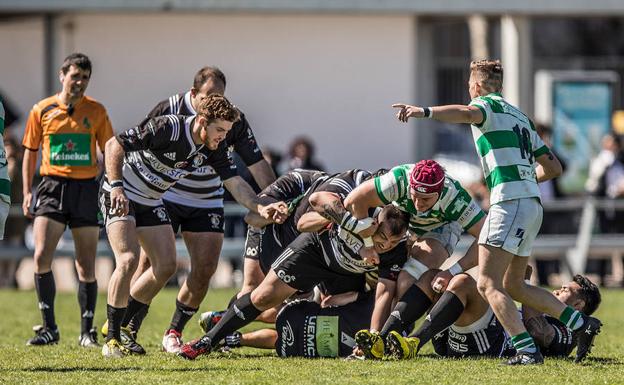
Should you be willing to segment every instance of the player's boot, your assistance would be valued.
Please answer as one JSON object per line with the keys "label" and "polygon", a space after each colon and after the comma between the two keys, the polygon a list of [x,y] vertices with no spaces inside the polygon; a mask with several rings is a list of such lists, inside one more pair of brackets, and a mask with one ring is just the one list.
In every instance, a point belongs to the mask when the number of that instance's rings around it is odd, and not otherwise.
{"label": "player's boot", "polygon": [[101,333],[103,338],[106,338],[108,334],[108,320],[106,320],[102,326],[101,329]]}
{"label": "player's boot", "polygon": [[125,347],[116,339],[113,338],[105,343],[102,347],[102,355],[106,358],[121,358],[132,353]]}
{"label": "player's boot", "polygon": [[585,322],[583,326],[579,329],[574,332],[577,334],[577,347],[576,356],[574,361],[578,363],[585,359],[591,351],[595,337],[600,333],[602,324],[601,321],[596,318],[587,316],[585,318]]}
{"label": "player's boot", "polygon": [[129,351],[133,354],[140,355],[144,355],[147,353],[142,346],[136,342],[136,337],[130,329],[126,327],[122,327],[120,330],[121,344]]}
{"label": "player's boot", "polygon": [[364,329],[357,332],[355,336],[355,340],[356,344],[365,354],[366,358],[373,359],[379,359],[383,358],[384,354],[384,342],[378,332],[372,332],[368,330]]}
{"label": "player's boot", "polygon": [[420,341],[418,337],[404,337],[399,333],[395,331],[391,331],[386,339],[386,344],[387,344],[390,355],[398,359],[410,359],[415,358],[419,350]]}
{"label": "player's boot", "polygon": [[181,339],[181,333],[173,329],[170,329],[166,331],[162,341],[162,350],[165,352],[172,353],[176,354],[180,352],[183,343]]}
{"label": "player's boot", "polygon": [[221,319],[225,312],[226,311],[208,311],[210,312],[205,312],[200,315],[199,320],[199,324],[201,328],[204,333],[208,333]]}
{"label": "player's boot", "polygon": [[55,344],[59,342],[60,338],[60,334],[58,329],[53,330],[49,328],[45,327],[41,325],[37,325],[33,327],[33,331],[35,332],[35,336],[29,339],[26,343],[26,345],[37,346]]}
{"label": "player's boot", "polygon": [[212,351],[212,343],[211,338],[205,335],[199,339],[190,342],[183,345],[182,346],[178,356],[189,360],[193,360],[199,356],[199,355],[208,354]]}
{"label": "player's boot", "polygon": [[544,359],[542,355],[538,349],[535,353],[520,352],[516,353],[516,355],[509,359],[506,364],[509,365],[538,365],[544,363]]}
{"label": "player's boot", "polygon": [[94,326],[89,332],[85,333],[82,334],[79,338],[79,344],[81,347],[92,348],[97,348],[101,347],[97,340],[97,330]]}

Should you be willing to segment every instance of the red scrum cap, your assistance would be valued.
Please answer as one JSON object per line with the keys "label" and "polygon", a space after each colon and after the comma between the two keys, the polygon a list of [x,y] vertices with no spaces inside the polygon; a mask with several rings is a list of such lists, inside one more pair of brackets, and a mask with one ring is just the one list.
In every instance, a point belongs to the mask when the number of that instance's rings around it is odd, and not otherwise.
{"label": "red scrum cap", "polygon": [[433,160],[421,160],[415,165],[410,174],[410,187],[416,191],[422,193],[436,193],[440,194],[444,185],[445,172],[441,165]]}

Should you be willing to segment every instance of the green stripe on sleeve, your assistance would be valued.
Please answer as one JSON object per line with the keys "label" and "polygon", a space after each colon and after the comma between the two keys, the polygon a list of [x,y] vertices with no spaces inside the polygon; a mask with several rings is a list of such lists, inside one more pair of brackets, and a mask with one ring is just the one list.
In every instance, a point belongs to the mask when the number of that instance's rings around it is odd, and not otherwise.
{"label": "green stripe on sleeve", "polygon": [[510,148],[508,147],[519,148],[520,146],[518,137],[514,131],[500,130],[502,131],[493,131],[484,133],[477,139],[476,143],[477,151],[481,157],[485,156],[491,149]]}
{"label": "green stripe on sleeve", "polygon": [[545,145],[534,151],[533,156],[536,158],[542,155],[550,153],[550,150],[548,146]]}
{"label": "green stripe on sleeve", "polygon": [[391,202],[386,199],[383,193],[380,182],[380,177],[375,177],[374,180],[375,189],[378,196],[384,204],[390,204]]}

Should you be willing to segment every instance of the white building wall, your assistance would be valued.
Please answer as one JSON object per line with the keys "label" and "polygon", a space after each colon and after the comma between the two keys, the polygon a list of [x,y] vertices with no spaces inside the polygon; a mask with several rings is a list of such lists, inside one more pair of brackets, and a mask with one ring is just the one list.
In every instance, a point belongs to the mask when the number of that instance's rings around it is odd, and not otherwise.
{"label": "white building wall", "polygon": [[[176,92],[188,89],[195,73],[202,65],[218,65],[228,76],[227,95],[246,113],[260,143],[284,151],[295,135],[308,135],[316,143],[318,158],[332,171],[355,167],[375,168],[413,161],[413,127],[397,123],[390,105],[398,101],[413,101],[415,57],[415,22],[412,16],[309,15],[170,14],[81,14],[62,17],[57,23],[58,42],[56,56],[59,60],[73,49],[88,54],[95,65],[88,93],[102,102],[107,107],[116,132],[137,123],[159,101]],[[30,72],[39,72],[40,61]]]}
{"label": "white building wall", "polygon": [[11,21],[0,22],[0,89],[7,100],[17,109],[21,116],[21,121],[16,123],[14,129],[21,134],[26,116],[34,104],[41,98],[45,91],[44,78],[44,47],[43,18],[34,17]]}

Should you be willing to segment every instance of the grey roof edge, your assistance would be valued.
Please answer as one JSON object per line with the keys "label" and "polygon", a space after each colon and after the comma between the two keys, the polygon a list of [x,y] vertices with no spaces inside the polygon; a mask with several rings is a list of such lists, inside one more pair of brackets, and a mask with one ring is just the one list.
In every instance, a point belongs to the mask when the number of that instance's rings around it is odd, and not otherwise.
{"label": "grey roof edge", "polygon": [[159,12],[164,11],[178,12],[207,11],[229,13],[233,12],[264,13],[350,13],[383,14],[459,15],[476,13],[491,14],[563,15],[624,15],[624,1],[619,0],[482,0],[0,0],[0,12],[5,13],[80,12],[89,12],[108,11],[112,12],[139,11]]}

